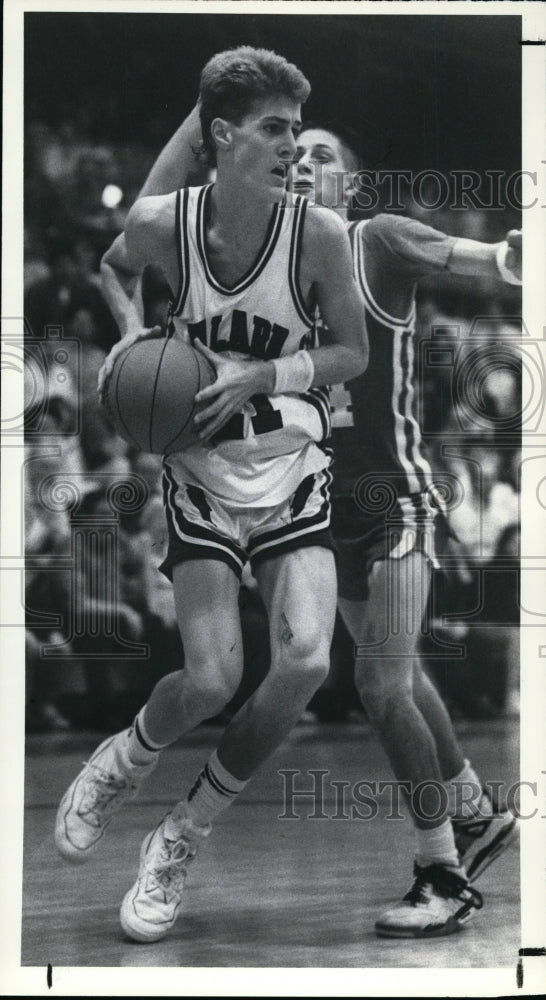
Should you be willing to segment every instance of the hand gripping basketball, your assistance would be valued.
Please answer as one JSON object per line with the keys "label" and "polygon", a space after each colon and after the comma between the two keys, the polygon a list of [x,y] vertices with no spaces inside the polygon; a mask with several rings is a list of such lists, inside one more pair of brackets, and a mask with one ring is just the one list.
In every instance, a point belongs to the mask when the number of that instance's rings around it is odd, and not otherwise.
{"label": "hand gripping basketball", "polygon": [[144,328],[133,334],[129,334],[116,343],[106,358],[99,372],[97,388],[100,402],[104,404],[107,390],[107,382],[111,375],[116,359],[138,341],[157,338],[163,336],[164,332],[160,326],[155,326],[151,328]]}
{"label": "hand gripping basketball", "polygon": [[210,440],[226,423],[236,413],[240,413],[244,405],[253,395],[264,393],[270,394],[274,389],[275,369],[272,362],[245,359],[240,361],[233,358],[227,358],[213,352],[197,339],[194,346],[200,358],[215,370],[216,378],[201,389],[196,398],[199,409],[194,419],[195,431],[200,441]]}

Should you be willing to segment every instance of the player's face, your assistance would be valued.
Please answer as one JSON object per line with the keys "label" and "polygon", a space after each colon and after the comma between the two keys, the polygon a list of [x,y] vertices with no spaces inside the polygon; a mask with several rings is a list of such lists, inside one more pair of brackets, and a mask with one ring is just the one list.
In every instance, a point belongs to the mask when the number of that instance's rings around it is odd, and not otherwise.
{"label": "player's face", "polygon": [[338,137],[323,129],[308,129],[300,134],[297,141],[296,160],[291,169],[290,176],[290,189],[304,196],[311,201],[329,208],[337,209],[346,207],[348,194],[353,180],[346,163],[344,148]]}
{"label": "player's face", "polygon": [[301,125],[300,105],[284,97],[261,99],[239,125],[229,124],[233,164],[240,182],[249,191],[263,199],[278,201],[284,196],[289,167],[296,153],[296,141]]}

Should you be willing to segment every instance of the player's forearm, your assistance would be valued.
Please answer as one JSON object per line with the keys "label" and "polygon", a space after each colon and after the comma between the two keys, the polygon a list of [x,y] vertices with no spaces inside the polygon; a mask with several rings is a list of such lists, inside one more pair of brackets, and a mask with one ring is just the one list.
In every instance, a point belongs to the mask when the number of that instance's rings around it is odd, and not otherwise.
{"label": "player's forearm", "polygon": [[318,348],[309,352],[313,362],[314,370],[312,386],[319,386],[339,384],[349,380],[363,373],[367,368],[369,355],[367,337],[364,343],[358,347],[335,344]]}
{"label": "player's forearm", "polygon": [[358,349],[338,344],[322,347],[309,351],[299,351],[292,355],[287,355],[273,361],[251,361],[245,363],[243,373],[244,377],[245,393],[247,397],[259,394],[273,395],[283,393],[299,393],[307,391],[310,387],[337,384],[355,377],[364,371],[368,364],[367,341],[366,346]]}
{"label": "player's forearm", "polygon": [[353,264],[350,245],[344,226],[339,230],[329,232],[321,238],[319,249],[315,248],[315,260],[314,296],[322,319],[329,332],[329,342],[311,352],[314,368],[312,386],[339,384],[359,375],[367,368],[369,351],[364,300],[353,277]]}
{"label": "player's forearm", "polygon": [[120,234],[103,258],[100,267],[102,292],[118,326],[122,338],[133,330],[144,326],[144,310],[141,286],[141,275],[136,273],[129,267],[127,256],[124,234]]}
{"label": "player's forearm", "polygon": [[289,355],[270,362],[260,363],[256,366],[256,378],[262,382],[254,391],[274,394],[306,391],[310,388],[341,383],[357,376],[366,369],[368,362],[368,346],[366,338],[364,343],[358,347],[336,344],[322,347],[309,351],[299,351],[294,355]]}
{"label": "player's forearm", "polygon": [[[506,257],[506,242],[489,244],[467,239],[458,239],[454,245],[448,263],[448,270],[454,273],[467,276],[492,278],[518,284],[520,279],[520,271],[517,266],[513,267],[510,257]],[[503,270],[502,265],[505,261],[509,266]]]}
{"label": "player's forearm", "polygon": [[342,293],[333,304],[325,301],[321,313],[328,329],[328,338],[329,342],[310,352],[314,368],[312,386],[319,386],[339,384],[358,376],[366,370],[369,360],[369,344],[363,300],[352,284],[347,289],[346,293]]}
{"label": "player's forearm", "polygon": [[468,239],[458,239],[454,245],[448,263],[448,270],[456,274],[498,278],[499,274],[496,261],[496,253],[498,244],[488,244]]}

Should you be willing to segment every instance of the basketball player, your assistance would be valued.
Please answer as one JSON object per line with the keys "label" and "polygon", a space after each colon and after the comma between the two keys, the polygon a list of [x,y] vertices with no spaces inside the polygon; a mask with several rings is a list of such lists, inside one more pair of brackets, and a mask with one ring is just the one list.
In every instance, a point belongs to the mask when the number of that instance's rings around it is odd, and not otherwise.
{"label": "basketball player", "polygon": [[[343,225],[329,210],[308,211],[305,198],[285,196],[288,165],[295,155],[301,108],[311,89],[301,71],[274,53],[244,47],[213,56],[200,75],[200,118],[204,149],[217,168],[216,183],[138,200],[126,218],[124,274],[120,271],[120,289],[126,301],[112,301],[128,345],[140,320],[127,299],[146,264],[160,265],[173,291],[168,334],[194,343],[216,368],[216,381],[196,397],[204,406],[195,420],[200,442],[164,461],[164,491],[170,546],[162,569],[172,580],[185,657],[184,669],[162,677],[130,729],[103,742],[68,790],[57,812],[56,843],[63,856],[76,862],[87,858],[100,840],[113,813],[152,770],[162,749],[204,720],[218,714],[234,695],[242,675],[242,642],[237,600],[241,571],[249,558],[269,615],[272,662],[267,677],[228,724],[218,746],[184,800],[174,807],[143,840],[138,878],[121,903],[121,924],[128,937],[144,942],[160,940],[176,922],[187,866],[211,828],[211,821],[242,792],[250,778],[292,728],[327,673],[336,606],[337,585],[329,526],[330,456],[323,446],[329,434],[329,407],[323,386],[364,370],[367,361],[363,304],[351,271],[350,245]],[[333,335],[331,346],[315,346],[314,311],[317,305]]]}
{"label": "basketball player", "polygon": [[[503,243],[492,245],[448,236],[413,220],[381,214],[368,222],[349,224],[354,273],[364,295],[370,347],[370,367],[364,374],[333,391],[336,404],[333,416],[334,470],[334,533],[339,552],[339,607],[356,645],[356,683],[366,712],[376,729],[398,779],[415,788],[425,781],[418,809],[410,798],[408,803],[416,828],[415,882],[406,897],[377,921],[376,930],[381,936],[428,937],[458,931],[472,913],[467,894],[467,876],[475,880],[509,843],[516,831],[515,818],[508,813],[495,811],[469,761],[463,756],[442,700],[419,664],[417,644],[430,586],[431,567],[438,564],[434,544],[435,525],[442,515],[413,409],[413,338],[415,327],[415,286],[421,275],[449,273],[489,276],[516,284],[521,282],[521,234],[512,230]],[[345,223],[360,161],[345,137],[329,128],[308,127],[300,134],[291,188],[317,204],[333,209]],[[175,134],[154,165],[145,186],[157,190],[183,183],[197,136],[195,111]],[[373,489],[373,484],[388,488],[394,500],[387,525],[384,513],[374,518],[362,512],[360,488]],[[444,781],[451,818],[426,819],[438,813],[438,799],[432,783]]]}
{"label": "basketball player", "polygon": [[[473,768],[460,749],[449,716],[438,693],[419,663],[418,642],[430,587],[431,567],[438,565],[435,549],[435,524],[442,514],[413,408],[413,339],[415,331],[415,288],[420,276],[447,273],[490,277],[521,284],[521,233],[512,230],[503,243],[492,245],[451,237],[411,219],[384,214],[367,221],[348,224],[355,276],[364,297],[371,359],[367,371],[335,391],[333,438],[334,452],[333,531],[338,551],[339,609],[355,644],[355,681],[366,713],[377,732],[397,779],[413,790],[422,785],[420,802],[407,798],[416,831],[414,883],[404,899],[384,913],[375,925],[378,936],[429,937],[457,932],[473,913],[460,894],[466,878],[476,879],[516,834],[516,820],[509,812],[496,813]],[[292,179],[292,190],[333,209],[346,222],[359,159],[344,137],[328,129],[310,127],[301,132]],[[374,487],[392,499],[388,515],[364,512],[366,494],[373,498]],[[432,783],[445,782],[450,817],[426,818],[438,814],[438,794]]]}

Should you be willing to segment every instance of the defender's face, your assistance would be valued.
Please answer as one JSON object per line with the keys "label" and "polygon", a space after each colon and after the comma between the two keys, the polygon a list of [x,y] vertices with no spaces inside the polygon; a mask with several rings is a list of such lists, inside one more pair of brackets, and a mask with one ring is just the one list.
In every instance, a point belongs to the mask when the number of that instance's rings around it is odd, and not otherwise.
{"label": "defender's face", "polygon": [[233,164],[240,182],[245,188],[262,199],[280,201],[284,195],[289,167],[296,153],[296,141],[301,125],[300,105],[284,97],[261,99],[239,125],[228,123],[231,142],[230,149]]}
{"label": "defender's face", "polygon": [[333,209],[346,208],[348,195],[352,184],[352,176],[347,167],[343,145],[337,136],[324,129],[308,129],[300,134],[297,141],[296,162],[292,165],[290,173],[290,187],[293,192],[304,196],[314,203]]}

